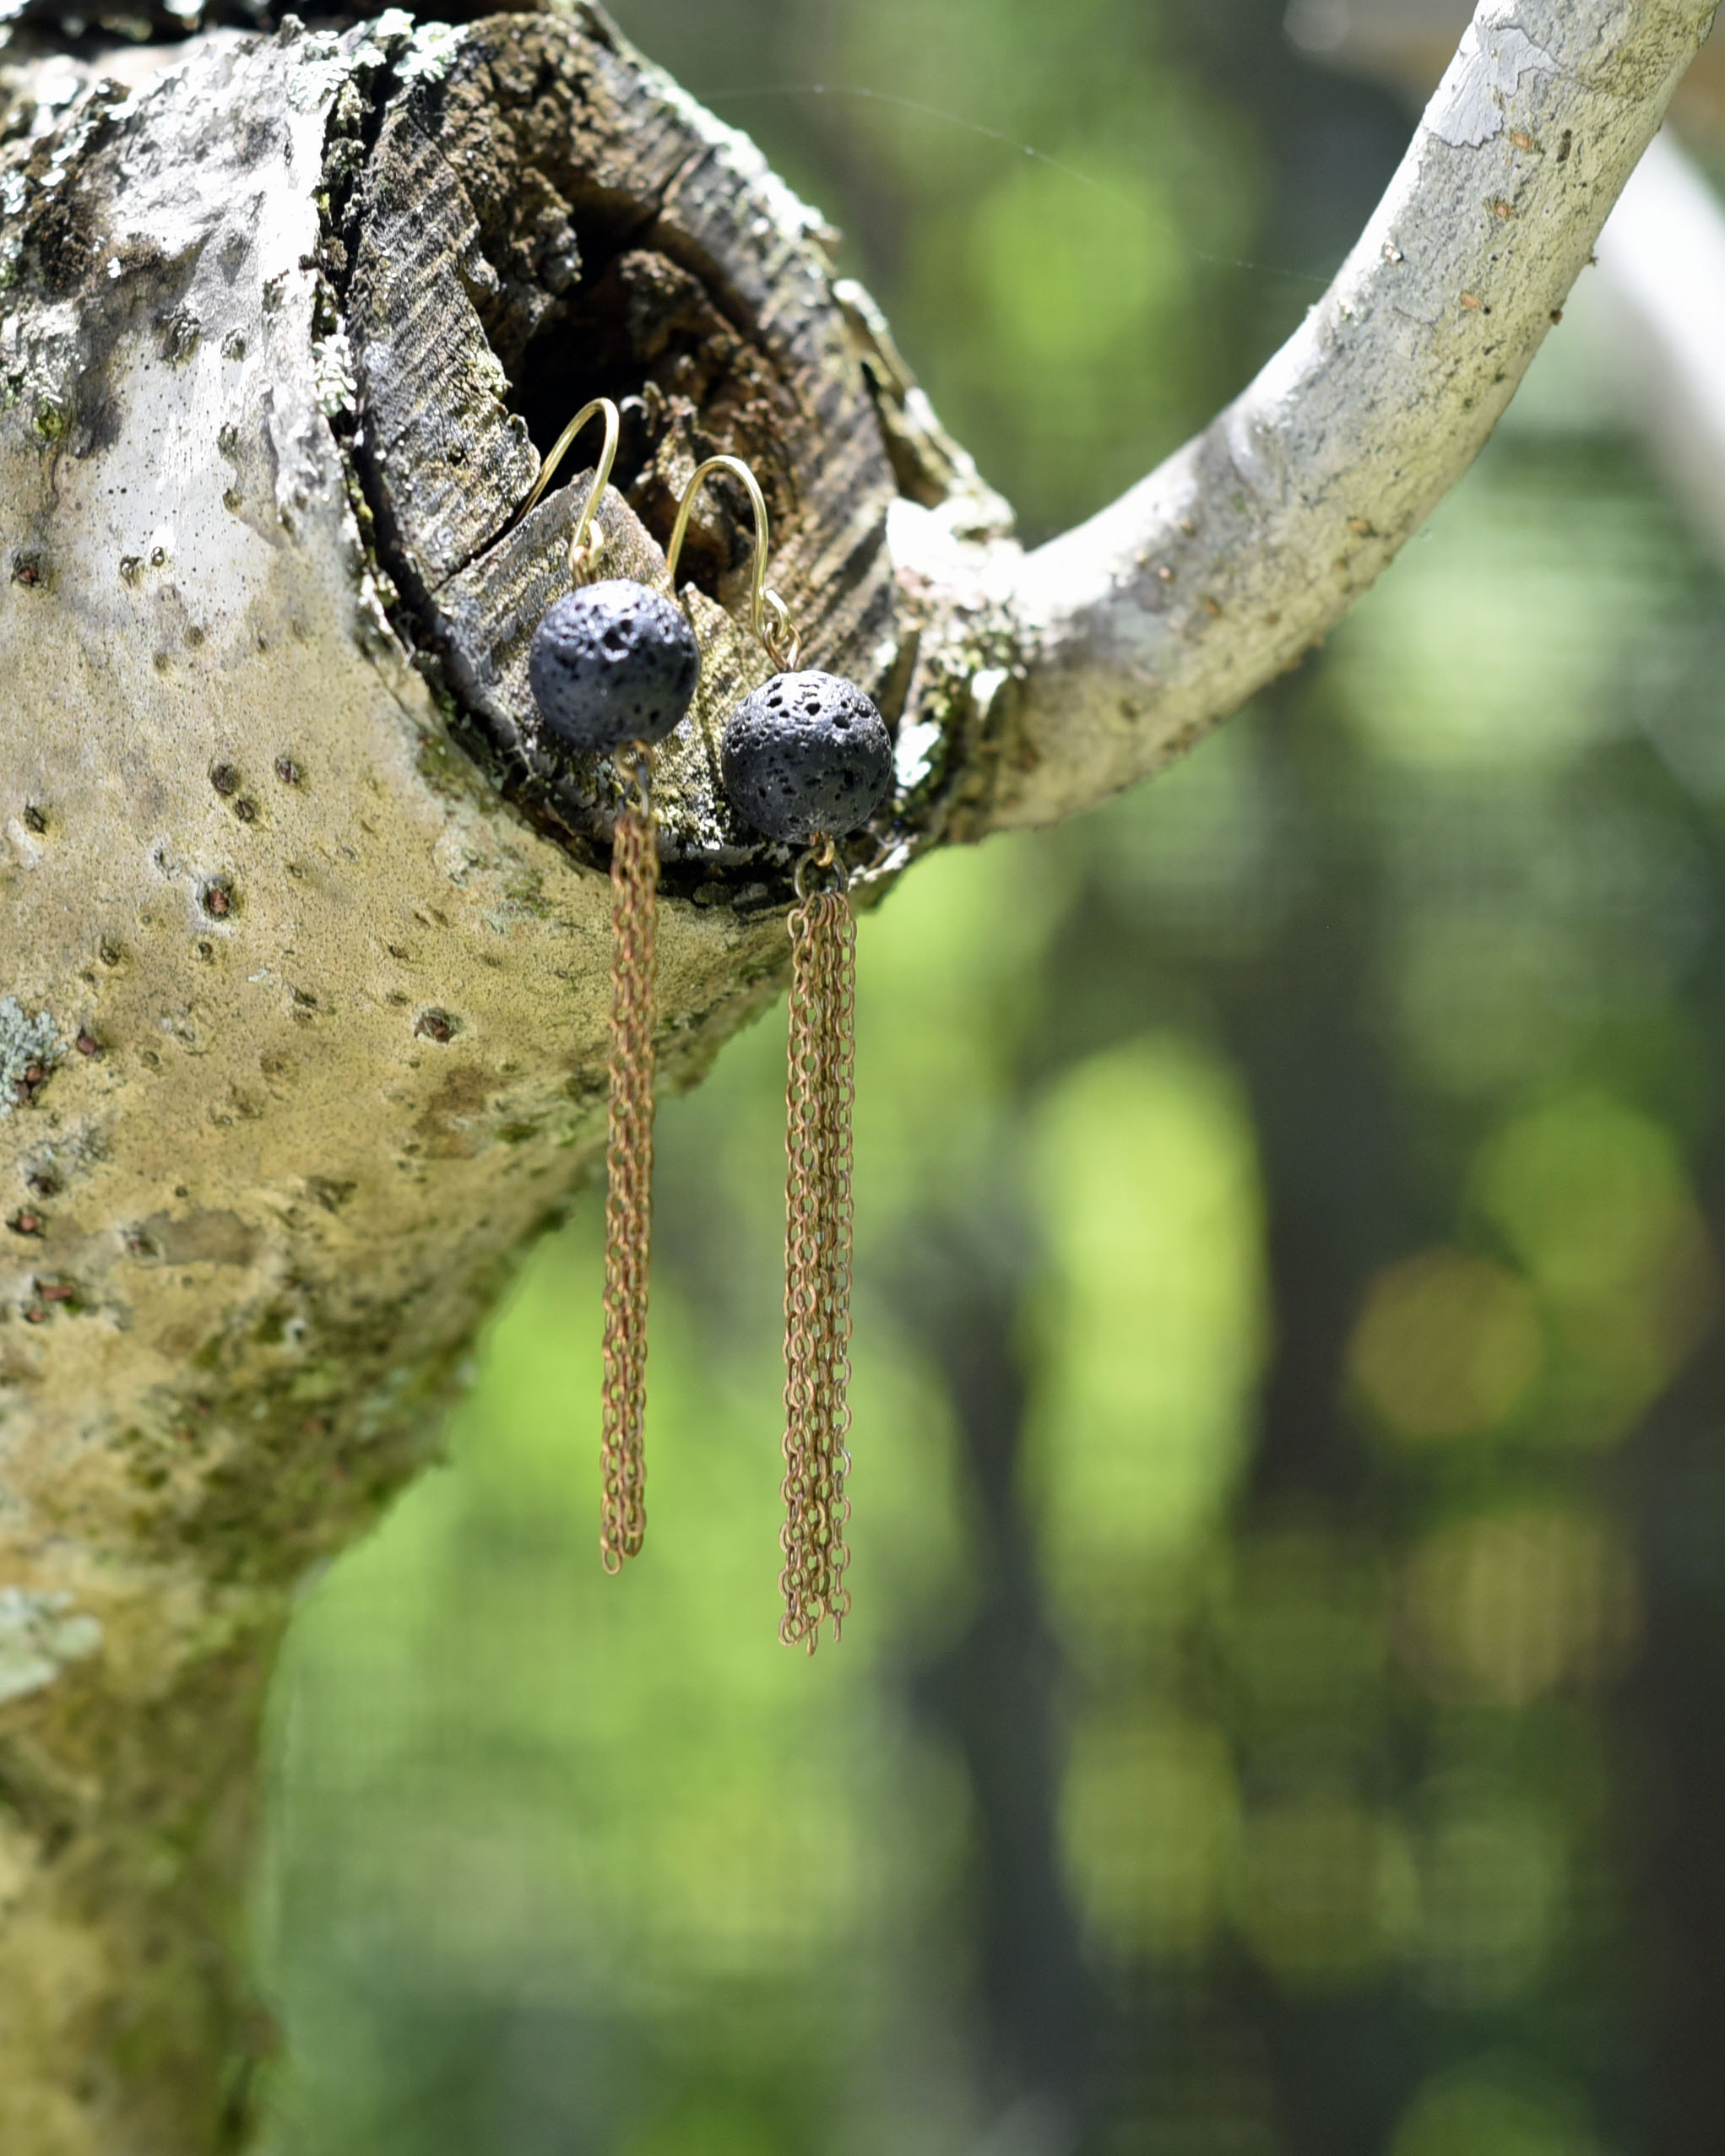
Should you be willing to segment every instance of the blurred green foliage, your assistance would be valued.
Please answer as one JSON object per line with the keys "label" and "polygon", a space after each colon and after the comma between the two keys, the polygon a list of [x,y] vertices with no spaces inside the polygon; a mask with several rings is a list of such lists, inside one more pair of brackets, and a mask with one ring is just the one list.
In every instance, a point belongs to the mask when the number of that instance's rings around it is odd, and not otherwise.
{"label": "blurred green foliage", "polygon": [[[1707,1857],[1725,1682],[1725,1474],[1717,1447],[1725,842],[1722,590],[1639,458],[1584,296],[1480,465],[1324,653],[1156,783],[1069,828],[926,862],[862,926],[852,1622],[811,1665],[776,1644],[783,1012],[762,1020],[659,1124],[648,1552],[616,1583],[595,1563],[596,1203],[539,1249],[491,1330],[442,1467],[306,1596],[274,1701],[275,1811],[258,1926],[296,2058],[276,2131],[293,2156],[1590,2156],[1700,2150],[1725,2133],[1717,2040],[1725,1896]],[[1268,3],[637,0],[622,24],[835,214],[944,413],[1039,533],[1094,507],[1202,420],[1260,360],[1379,190],[1403,121],[1294,60]]]}

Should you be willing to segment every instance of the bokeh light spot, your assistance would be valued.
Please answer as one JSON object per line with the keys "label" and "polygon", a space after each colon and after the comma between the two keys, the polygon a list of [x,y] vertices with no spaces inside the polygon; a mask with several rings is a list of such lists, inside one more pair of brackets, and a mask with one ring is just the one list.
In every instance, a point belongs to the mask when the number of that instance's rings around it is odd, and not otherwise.
{"label": "bokeh light spot", "polygon": [[1251,1810],[1246,1815],[1240,1866],[1235,1876],[1235,1920],[1256,1958],[1282,1987],[1293,1993],[1321,1993],[1350,1988],[1366,1980],[1398,1950],[1418,1908],[1416,1872],[1406,1838],[1391,1819],[1343,1795],[1310,1795]]}
{"label": "bokeh light spot", "polygon": [[1348,1348],[1348,1374],[1391,1433],[1412,1440],[1443,1439],[1484,1431],[1502,1422],[1524,1399],[1540,1371],[1543,1341],[1532,1295],[1525,1282],[1500,1265],[1452,1249],[1427,1251],[1386,1269],[1373,1282]]}
{"label": "bokeh light spot", "polygon": [[1039,1317],[1049,1349],[1032,1409],[1024,1481],[1057,1605],[1075,1640],[1107,1632],[1157,1592],[1157,1570],[1213,1525],[1244,1455],[1249,1402],[1262,1351],[1261,1204],[1245,1108],[1226,1070],[1185,1042],[1155,1037],[1092,1059],[1071,1069],[1044,1101],[1039,1123],[1038,1178],[1054,1267]]}
{"label": "bokeh light spot", "polygon": [[1435,1532],[1414,1553],[1405,1569],[1402,1596],[1402,1639],[1408,1660],[1435,1695],[1452,1702],[1520,1708],[1563,1687],[1594,1687],[1621,1671],[1637,1639],[1638,1614],[1633,1566],[1625,1547],[1606,1526],[1577,1510],[1555,1505],[1525,1506],[1452,1524]]}
{"label": "bokeh light spot", "polygon": [[1548,2087],[1507,2070],[1500,2075],[1489,2068],[1432,2082],[1422,2089],[1397,2128],[1389,2156],[1598,2156],[1598,2144],[1587,2126],[1582,2105],[1570,2090]]}
{"label": "bokeh light spot", "polygon": [[1415,1960],[1421,1990],[1435,2005],[1470,2011],[1501,2007],[1528,1993],[1544,1972],[1566,1911],[1567,1857],[1560,1828],[1549,1812],[1503,1787],[1440,1787],[1419,1850],[1422,1915]]}
{"label": "bokeh light spot", "polygon": [[1079,1729],[1064,1780],[1060,1823],[1067,1875],[1092,1936],[1121,1958],[1147,1954],[1192,1956],[1207,1947],[1218,1922],[1239,1825],[1234,1771],[1227,1742],[1216,1728],[1170,1720],[1112,1723],[1098,1720]]}

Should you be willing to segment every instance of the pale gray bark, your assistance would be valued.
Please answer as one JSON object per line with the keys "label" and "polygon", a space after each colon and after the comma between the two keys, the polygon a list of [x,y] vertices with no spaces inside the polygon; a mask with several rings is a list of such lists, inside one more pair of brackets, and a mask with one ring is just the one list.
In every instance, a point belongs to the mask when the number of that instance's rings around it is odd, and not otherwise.
{"label": "pale gray bark", "polygon": [[[1673,100],[1672,119],[1645,154],[1601,231],[1596,251],[1598,276],[1581,289],[1630,421],[1642,433],[1662,475],[1688,512],[1698,537],[1725,561],[1725,203],[1691,151],[1717,136],[1725,100],[1725,21],[1716,24]],[[1435,84],[1469,16],[1467,0],[1294,0],[1287,19],[1289,36],[1329,64],[1397,84],[1423,104]]]}
{"label": "pale gray bark", "polygon": [[1349,258],[1300,330],[1208,431],[1102,515],[1010,567],[1004,602],[1029,632],[1024,681],[986,821],[1024,825],[1063,815],[1152,772],[1288,665],[1343,615],[1413,535],[1486,440],[1551,326],[1714,17],[1713,0],[1485,0],[1434,96],[1400,170]]}
{"label": "pale gray bark", "polygon": [[[1288,0],[1283,25],[1292,45],[1328,63],[1370,75],[1398,80],[1423,103],[1454,53],[1474,11],[1473,0]],[[1679,108],[1717,98],[1725,83],[1725,27],[1717,26],[1677,97]]]}
{"label": "pale gray bark", "polygon": [[[1371,580],[1489,431],[1706,26],[1694,0],[1527,0],[1468,46],[1359,251],[1291,347],[1206,436],[1090,527],[1030,556],[909,376],[866,294],[833,284],[822,226],[736,138],[638,59],[594,10],[416,32],[399,16],[351,35],[197,40],[162,73],[35,63],[0,84],[0,2146],[44,2156],[182,2156],[241,2140],[252,2029],[231,1937],[261,1683],[296,1576],[361,1530],[429,1448],[450,1371],[520,1249],[591,1165],[602,1128],[608,951],[605,773],[547,757],[521,692],[520,642],[558,569],[581,479],[511,527],[538,461],[507,399],[556,344],[544,393],[572,409],[599,363],[638,388],[631,468],[603,511],[621,564],[654,574],[674,494],[702,447],[743,447],[776,506],[774,572],[820,660],[866,681],[898,726],[898,796],[856,856],[865,884],[938,839],[1067,813],[1153,767],[1297,653]],[[713,684],[667,775],[668,863],[660,980],[665,1082],[686,1083],[777,983],[788,862],[736,829],[715,784],[711,741],[727,695],[770,668],[735,622],[747,537],[721,497],[704,508],[693,549]]]}

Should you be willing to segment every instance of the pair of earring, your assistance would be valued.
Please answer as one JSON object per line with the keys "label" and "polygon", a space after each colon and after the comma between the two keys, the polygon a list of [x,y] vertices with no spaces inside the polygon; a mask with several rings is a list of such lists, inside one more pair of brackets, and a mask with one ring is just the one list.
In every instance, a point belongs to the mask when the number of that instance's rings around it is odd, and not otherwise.
{"label": "pair of earring", "polygon": [[595,513],[616,462],[620,414],[609,398],[587,404],[555,443],[525,507],[530,509],[583,426],[602,415],[605,446],[568,547],[572,588],[547,608],[530,642],[528,680],[545,730],[565,748],[610,756],[621,788],[611,857],[613,945],[602,1420],[601,1561],[611,1573],[642,1548],[645,1528],[644,1419],[654,1102],[658,853],[653,787],[654,751],[685,718],[701,679],[700,645],[677,594],[676,572],[695,497],[709,476],[727,471],[746,487],[756,524],[750,626],[778,671],[733,710],[720,737],[721,777],[734,810],[762,837],[800,848],[787,923],[792,956],[787,1101],[787,1196],[782,1639],[814,1651],[827,1617],[838,1639],[850,1600],[844,1583],[849,1315],[855,926],[839,842],[869,821],[887,794],[892,768],[891,740],[879,710],[855,684],[800,665],[800,642],[782,599],[766,585],[769,523],[757,478],[740,458],[718,455],[698,465],[681,497],[660,588],[596,575],[606,544]]}

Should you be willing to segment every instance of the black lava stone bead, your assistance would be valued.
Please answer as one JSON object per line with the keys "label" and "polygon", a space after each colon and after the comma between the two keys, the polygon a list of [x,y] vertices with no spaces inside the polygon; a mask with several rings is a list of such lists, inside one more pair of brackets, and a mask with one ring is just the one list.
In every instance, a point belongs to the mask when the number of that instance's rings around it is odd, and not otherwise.
{"label": "black lava stone bead", "polygon": [[819,832],[840,837],[865,825],[886,795],[892,773],[892,750],[886,723],[873,702],[854,685],[823,671],[778,674],[742,701],[726,723],[721,743],[723,778],[732,804],[746,822],[770,838],[803,844]]}
{"label": "black lava stone bead", "polygon": [[694,632],[681,609],[667,598],[634,581],[611,578],[578,588],[554,600],[537,625],[529,653],[529,677],[532,693],[550,732],[567,748],[607,753],[633,739],[656,744],[671,733],[686,712],[699,679],[702,660]]}

